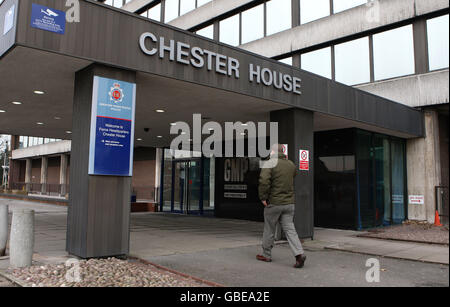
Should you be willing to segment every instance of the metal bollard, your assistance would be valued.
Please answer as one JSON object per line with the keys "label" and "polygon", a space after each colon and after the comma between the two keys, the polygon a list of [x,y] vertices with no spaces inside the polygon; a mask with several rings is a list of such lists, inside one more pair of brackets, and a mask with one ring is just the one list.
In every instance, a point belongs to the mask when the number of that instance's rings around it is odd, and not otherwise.
{"label": "metal bollard", "polygon": [[8,237],[8,206],[6,205],[0,205],[0,257],[5,256],[6,252],[6,248]]}
{"label": "metal bollard", "polygon": [[34,246],[34,210],[15,209],[13,212],[11,229],[10,240],[10,266],[14,268],[18,268],[31,266]]}

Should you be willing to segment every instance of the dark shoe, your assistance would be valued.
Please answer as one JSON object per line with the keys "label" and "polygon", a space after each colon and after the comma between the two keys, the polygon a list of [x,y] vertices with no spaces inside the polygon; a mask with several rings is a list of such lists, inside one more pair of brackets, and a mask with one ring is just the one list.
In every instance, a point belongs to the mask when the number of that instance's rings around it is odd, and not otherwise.
{"label": "dark shoe", "polygon": [[272,261],[271,259],[261,255],[257,255],[256,258],[257,260],[265,262],[272,262]]}
{"label": "dark shoe", "polygon": [[296,268],[303,268],[306,260],[306,256],[304,255],[299,255],[297,256],[296,257],[296,264],[293,266]]}

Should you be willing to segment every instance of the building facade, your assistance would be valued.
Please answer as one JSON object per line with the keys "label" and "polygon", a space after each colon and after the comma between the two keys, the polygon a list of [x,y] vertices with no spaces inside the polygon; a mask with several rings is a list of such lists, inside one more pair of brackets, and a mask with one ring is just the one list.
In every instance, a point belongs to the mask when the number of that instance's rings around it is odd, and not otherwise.
{"label": "building facade", "polygon": [[[218,217],[262,220],[262,210],[256,193],[260,157],[219,158],[203,156],[193,147],[190,158],[169,148],[168,129],[178,120],[191,121],[193,113],[201,113],[204,121],[271,121],[280,123],[280,143],[289,145],[288,157],[298,163],[298,149],[309,149],[311,157],[309,174],[303,174],[296,184],[298,208],[306,216],[295,225],[304,229],[302,237],[312,237],[311,226],[362,229],[401,223],[407,219],[433,222],[437,208],[444,218],[448,213],[448,118],[449,114],[448,59],[448,1],[404,0],[363,1],[359,0],[273,0],[267,1],[231,0],[106,0],[103,5],[86,0],[86,5],[105,15],[106,38],[114,40],[114,32],[125,41],[125,32],[134,30],[118,24],[118,17],[144,24],[140,30],[162,29],[160,35],[195,44],[234,56],[243,64],[253,60],[289,74],[302,73],[302,100],[261,90],[254,81],[251,87],[233,82],[244,82],[243,71],[238,81],[222,81],[216,77],[171,67],[183,62],[180,57],[172,58],[171,49],[164,49],[164,42],[159,41],[159,56],[163,61],[166,52],[171,62],[162,67],[141,61],[142,51],[148,55],[153,52],[148,44],[140,50],[139,65],[123,50],[115,52],[100,46],[93,52],[94,40],[71,46],[69,42],[60,42],[57,51],[36,36],[31,47],[78,58],[68,63],[60,59],[69,72],[76,71],[80,79],[83,69],[92,62],[112,65],[138,71],[137,77],[125,76],[138,83],[136,131],[131,189],[132,200],[158,203],[160,211],[189,214],[214,215]],[[13,134],[9,181],[10,189],[51,196],[73,197],[72,181],[81,161],[72,162],[71,155],[84,146],[81,140],[69,141],[81,133],[74,110],[72,124],[63,123],[69,116],[62,112],[40,122],[35,130],[15,129],[0,124],[0,132]],[[13,114],[23,102],[11,99],[0,104],[4,114]],[[277,105],[254,104],[255,96],[301,109],[283,110]],[[22,56],[20,47],[15,47],[15,52],[5,56],[5,67],[13,55]],[[148,76],[142,72],[173,78],[173,82]],[[76,81],[63,89],[71,91],[80,86]],[[190,106],[180,114],[181,100]],[[35,87],[33,99],[39,98],[39,89]],[[23,34],[24,46],[31,38]],[[147,36],[149,43],[158,43],[151,36]],[[35,1],[51,6],[53,1]],[[220,93],[199,85],[226,91]],[[230,92],[243,93],[243,97],[234,96]],[[217,104],[212,110],[209,101]],[[265,62],[267,58],[279,61]]]}
{"label": "building facade", "polygon": [[[302,0],[240,1],[181,1],[177,0],[157,1],[105,1],[112,5],[124,5],[123,9],[202,35],[206,37],[266,56],[325,77],[401,103],[425,111],[426,138],[406,140],[406,149],[407,195],[424,196],[424,205],[408,204],[408,219],[434,222],[436,207],[442,203],[448,204],[448,116],[449,90],[448,86],[449,48],[449,10],[448,1],[432,1],[410,0],[406,1],[328,0],[312,1]],[[375,176],[373,186],[376,194],[381,189],[391,189],[391,183],[377,181]],[[391,201],[402,200],[402,196],[394,194]],[[448,205],[444,206],[443,215],[448,215]],[[316,201],[316,209],[320,210],[322,203]],[[374,152],[380,148],[374,145]],[[317,155],[318,162],[323,158]]]}

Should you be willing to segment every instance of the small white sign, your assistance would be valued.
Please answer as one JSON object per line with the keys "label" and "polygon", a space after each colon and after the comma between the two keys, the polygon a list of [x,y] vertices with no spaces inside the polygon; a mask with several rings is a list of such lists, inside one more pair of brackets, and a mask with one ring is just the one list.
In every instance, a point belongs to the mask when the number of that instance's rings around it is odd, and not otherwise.
{"label": "small white sign", "polygon": [[247,198],[247,194],[245,193],[237,193],[225,192],[224,195],[225,198],[243,199],[246,199]]}
{"label": "small white sign", "polygon": [[282,147],[283,154],[288,158],[288,144],[283,144]]}
{"label": "small white sign", "polygon": [[309,151],[307,150],[300,150],[299,158],[300,164],[300,165],[299,169],[302,171],[308,171],[310,170],[309,165]]}
{"label": "small white sign", "polygon": [[14,5],[6,12],[4,22],[4,26],[3,35],[5,35],[12,29],[14,25],[15,9],[15,5]]}
{"label": "small white sign", "polygon": [[414,205],[424,205],[425,203],[424,196],[422,195],[410,195],[409,198],[409,204]]}
{"label": "small white sign", "polygon": [[233,185],[227,184],[224,186],[224,190],[239,191],[243,191],[248,189],[247,185]]}

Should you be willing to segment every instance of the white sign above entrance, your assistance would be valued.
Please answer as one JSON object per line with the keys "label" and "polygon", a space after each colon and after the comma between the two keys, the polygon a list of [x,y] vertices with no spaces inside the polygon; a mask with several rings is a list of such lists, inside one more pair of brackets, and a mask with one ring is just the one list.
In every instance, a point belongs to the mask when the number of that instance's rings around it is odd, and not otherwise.
{"label": "white sign above entrance", "polygon": [[[201,69],[206,66],[207,70],[238,79],[241,77],[240,70],[240,63],[238,59],[221,54],[182,42],[173,40],[167,40],[162,36],[158,38],[153,33],[145,32],[140,36],[139,43],[140,48],[145,55],[152,56],[158,54],[159,58],[163,60],[168,57],[170,61],[192,66]],[[248,69],[248,78],[249,82],[259,84],[299,95],[301,95],[301,79],[293,76],[289,74],[285,74],[271,69],[250,63]]]}

